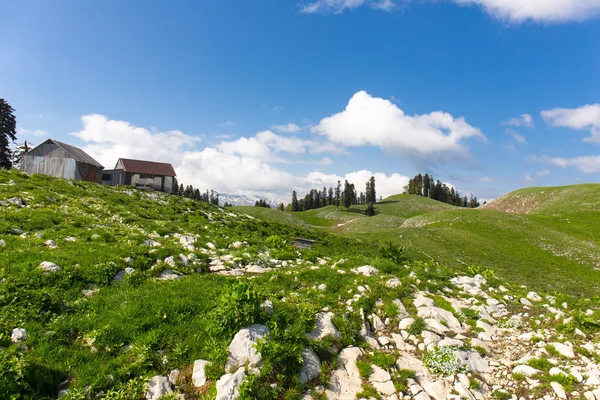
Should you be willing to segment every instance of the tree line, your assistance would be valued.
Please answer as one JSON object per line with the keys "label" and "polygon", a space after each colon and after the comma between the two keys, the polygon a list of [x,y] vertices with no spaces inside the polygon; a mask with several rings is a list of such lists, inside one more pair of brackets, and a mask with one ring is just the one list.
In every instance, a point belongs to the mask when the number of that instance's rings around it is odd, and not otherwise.
{"label": "tree line", "polygon": [[[195,200],[202,201],[214,205],[219,205],[219,193],[213,190],[207,190],[204,192],[200,192],[199,189],[195,188],[191,185],[184,186],[183,184],[177,185],[177,181],[175,181],[175,189],[173,194]],[[228,206],[228,204],[225,205]]]}
{"label": "tree line", "polygon": [[412,179],[410,179],[408,185],[404,188],[406,193],[417,195],[460,207],[477,208],[480,204],[475,196],[470,195],[468,199],[466,195],[462,197],[453,187],[449,187],[438,180],[436,181],[432,175],[427,174],[423,175],[419,173]]}
{"label": "tree line", "polygon": [[366,204],[370,205],[376,203],[375,177],[371,177],[366,183],[366,190],[358,194],[354,184],[350,183],[346,180],[344,182],[343,191],[341,181],[338,181],[335,190],[332,186],[328,189],[324,186],[322,190],[316,189],[311,189],[303,198],[299,199],[295,190],[292,193],[292,201],[286,208],[291,211],[304,211],[323,207],[333,205],[339,208],[341,206],[348,208],[352,205]]}

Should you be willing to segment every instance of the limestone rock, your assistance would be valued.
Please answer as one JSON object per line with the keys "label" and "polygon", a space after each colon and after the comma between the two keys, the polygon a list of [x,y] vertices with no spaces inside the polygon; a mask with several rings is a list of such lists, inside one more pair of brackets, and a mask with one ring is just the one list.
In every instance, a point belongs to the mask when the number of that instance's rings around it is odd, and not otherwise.
{"label": "limestone rock", "polygon": [[25,329],[23,328],[14,328],[11,333],[11,342],[16,343],[24,341],[27,339],[27,333]]}
{"label": "limestone rock", "polygon": [[132,268],[128,267],[123,270],[118,272],[115,276],[113,280],[116,281],[123,281],[123,280],[127,274],[128,275],[132,274],[135,270]]}
{"label": "limestone rock", "polygon": [[57,265],[51,262],[47,261],[43,261],[39,266],[40,269],[45,272],[56,272],[60,271],[60,267]]}
{"label": "limestone rock", "polygon": [[338,362],[338,367],[332,374],[330,381],[330,386],[325,393],[328,400],[338,400],[355,399],[357,394],[362,390],[361,378],[356,363],[357,359],[360,355],[362,351],[358,348],[350,347],[342,350],[339,355]]}
{"label": "limestone rock", "polygon": [[357,274],[361,274],[367,276],[371,276],[379,274],[379,271],[375,268],[374,267],[369,265],[365,265],[352,270],[354,272]]}
{"label": "limestone rock", "polygon": [[147,385],[145,396],[146,400],[155,400],[159,399],[164,396],[169,394],[173,394],[172,386],[167,377],[158,375],[151,378]]}
{"label": "limestone rock", "polygon": [[313,379],[317,378],[320,374],[321,365],[320,360],[315,352],[309,349],[305,348],[302,355],[303,361],[302,369],[301,369],[299,377],[299,381],[303,384]]}
{"label": "limestone rock", "polygon": [[388,280],[385,285],[388,287],[393,288],[397,287],[402,285],[401,281],[397,278],[395,277]]}
{"label": "limestone rock", "polygon": [[542,300],[542,298],[535,292],[532,291],[528,293],[526,297],[530,300],[533,301],[538,302]]}
{"label": "limestone rock", "polygon": [[326,284],[320,284],[319,286],[318,284],[317,290],[321,292],[324,292],[326,290],[327,286]]}
{"label": "limestone rock", "polygon": [[399,329],[404,330],[406,330],[410,328],[410,326],[416,321],[412,318],[405,318],[401,320],[399,324]]}
{"label": "limestone rock", "polygon": [[565,344],[563,343],[552,343],[552,346],[563,356],[568,358],[572,358],[575,356],[574,353],[573,347]]}
{"label": "limestone rock", "polygon": [[152,239],[147,239],[144,241],[144,245],[150,247],[158,247],[162,246],[162,244]]}
{"label": "limestone rock", "polygon": [[174,280],[179,279],[182,277],[171,270],[163,270],[157,279],[160,280]]}
{"label": "limestone rock", "polygon": [[260,305],[260,309],[267,312],[267,313],[271,314],[275,311],[274,310],[273,304],[271,300],[266,300]]}
{"label": "limestone rock", "polygon": [[55,242],[54,240],[48,240],[44,243],[48,248],[53,249],[54,249],[58,247]]}
{"label": "limestone rock", "polygon": [[418,309],[418,315],[423,318],[432,318],[438,321],[444,321],[449,329],[457,333],[462,331],[462,327],[460,323],[452,313],[446,310],[436,307],[422,307]]}
{"label": "limestone rock", "polygon": [[230,372],[247,363],[248,362],[250,368],[258,366],[261,360],[261,355],[257,351],[255,347],[257,341],[268,336],[270,332],[266,326],[258,324],[254,324],[247,328],[240,330],[234,337],[228,348],[228,360],[225,368],[226,372]]}
{"label": "limestone rock", "polygon": [[530,377],[541,372],[541,371],[527,365],[518,365],[513,369],[512,373],[515,374],[522,374],[528,377]]}
{"label": "limestone rock", "polygon": [[376,365],[372,365],[372,370],[373,370],[368,379],[369,381],[378,392],[385,396],[390,396],[397,392],[392,381],[389,373]]}
{"label": "limestone rock", "polygon": [[4,247],[6,246],[6,242],[2,239],[0,239],[0,247]]}
{"label": "limestone rock", "polygon": [[316,329],[307,335],[314,340],[320,340],[327,336],[332,336],[335,338],[341,338],[341,335],[332,322],[334,315],[332,312],[321,312],[316,314]]}
{"label": "limestone rock", "polygon": [[563,387],[560,383],[556,382],[552,381],[554,382],[550,382],[550,384],[552,388],[556,394],[559,399],[567,399],[567,396]]}
{"label": "limestone rock", "polygon": [[199,387],[203,386],[206,382],[207,379],[205,370],[207,366],[212,363],[206,360],[199,359],[194,362],[192,375],[192,379],[194,386]]}
{"label": "limestone rock", "polygon": [[246,376],[244,367],[239,367],[235,373],[229,373],[224,375],[218,380],[216,385],[217,391],[216,400],[235,400],[239,398],[239,388]]}

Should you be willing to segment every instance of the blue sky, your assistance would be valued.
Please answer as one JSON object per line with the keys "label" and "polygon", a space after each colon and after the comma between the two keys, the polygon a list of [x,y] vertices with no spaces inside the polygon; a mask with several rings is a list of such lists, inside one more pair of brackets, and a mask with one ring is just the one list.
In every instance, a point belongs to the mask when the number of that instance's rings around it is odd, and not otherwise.
{"label": "blue sky", "polygon": [[361,188],[371,174],[375,174],[380,196],[400,192],[407,179],[419,172],[428,172],[462,192],[489,199],[520,187],[536,185],[558,185],[599,181],[600,165],[600,0],[528,0],[357,0],[173,2],[157,1],[0,1],[0,93],[16,110],[20,139],[37,144],[49,137],[83,147],[110,169],[120,156],[172,162],[182,182],[230,193],[263,194],[287,201],[293,187],[302,193],[310,187],[332,186],[337,179],[349,178]]}

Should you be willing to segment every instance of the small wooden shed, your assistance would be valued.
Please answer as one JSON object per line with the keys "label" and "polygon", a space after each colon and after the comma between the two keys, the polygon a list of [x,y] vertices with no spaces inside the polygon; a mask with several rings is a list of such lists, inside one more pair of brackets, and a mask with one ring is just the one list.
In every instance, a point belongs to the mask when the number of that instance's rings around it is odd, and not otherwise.
{"label": "small wooden shed", "polygon": [[158,162],[119,158],[113,170],[103,170],[102,183],[110,186],[125,185],[131,185],[143,189],[148,189],[161,191],[169,193],[173,193],[176,188],[176,174],[171,164]]}
{"label": "small wooden shed", "polygon": [[37,173],[51,176],[77,180],[81,180],[101,183],[103,166],[98,162],[82,150],[78,148],[52,139],[48,139],[25,154],[21,166],[21,171],[32,174]]}
{"label": "small wooden shed", "polygon": [[315,242],[316,241],[302,238],[296,238],[292,244],[296,247],[300,249],[312,249],[313,246]]}

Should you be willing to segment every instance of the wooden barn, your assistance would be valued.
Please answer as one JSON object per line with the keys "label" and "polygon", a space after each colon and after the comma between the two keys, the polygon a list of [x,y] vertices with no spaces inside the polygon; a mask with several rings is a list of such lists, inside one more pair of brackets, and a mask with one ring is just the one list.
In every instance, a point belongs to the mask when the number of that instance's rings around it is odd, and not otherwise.
{"label": "wooden barn", "polygon": [[117,162],[113,170],[104,170],[102,176],[102,183],[110,186],[125,185],[131,185],[143,189],[148,189],[162,191],[168,193],[173,193],[176,183],[176,174],[171,164],[165,163],[120,158]]}
{"label": "wooden barn", "polygon": [[52,139],[48,139],[25,154],[21,166],[21,171],[32,174],[37,173],[51,176],[77,180],[82,180],[100,183],[101,182],[103,166],[98,162],[82,150],[78,148]]}

